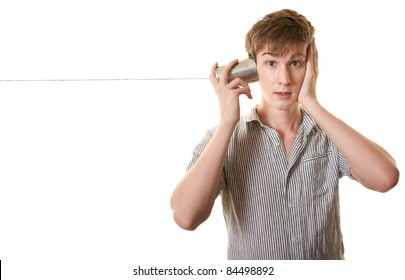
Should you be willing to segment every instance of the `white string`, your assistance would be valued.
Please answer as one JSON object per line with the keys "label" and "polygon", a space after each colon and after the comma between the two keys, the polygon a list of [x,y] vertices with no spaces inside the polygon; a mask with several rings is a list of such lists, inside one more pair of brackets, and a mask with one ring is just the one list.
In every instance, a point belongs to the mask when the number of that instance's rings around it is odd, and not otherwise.
{"label": "white string", "polygon": [[10,79],[0,80],[0,82],[88,82],[109,81],[160,81],[165,80],[169,81],[174,80],[205,80],[209,78],[193,77],[187,78],[181,77],[177,78],[173,77],[163,77],[161,78],[96,78],[74,79]]}

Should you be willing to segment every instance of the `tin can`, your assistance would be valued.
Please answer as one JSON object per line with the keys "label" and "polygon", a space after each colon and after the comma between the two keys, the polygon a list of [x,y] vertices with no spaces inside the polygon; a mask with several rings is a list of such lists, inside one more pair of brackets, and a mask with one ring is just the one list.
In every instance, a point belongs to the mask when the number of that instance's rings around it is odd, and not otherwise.
{"label": "tin can", "polygon": [[[250,58],[246,58],[248,59],[240,60],[239,63],[233,68],[232,68],[230,72],[228,77],[229,81],[230,81],[237,77],[241,78],[243,80],[248,83],[256,82],[258,80],[258,76],[256,64],[254,60]],[[221,73],[222,69],[226,66],[221,66],[216,69],[215,74],[217,79],[219,80],[220,78]]]}

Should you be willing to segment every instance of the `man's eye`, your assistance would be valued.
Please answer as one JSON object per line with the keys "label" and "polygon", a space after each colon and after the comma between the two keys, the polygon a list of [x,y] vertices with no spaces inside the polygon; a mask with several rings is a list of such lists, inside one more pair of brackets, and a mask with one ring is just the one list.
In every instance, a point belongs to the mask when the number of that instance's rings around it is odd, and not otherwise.
{"label": "man's eye", "polygon": [[266,65],[271,66],[275,66],[276,62],[275,64],[275,61],[268,61],[267,60]]}
{"label": "man's eye", "polygon": [[292,61],[291,64],[292,66],[297,67],[301,65],[301,62],[299,61]]}

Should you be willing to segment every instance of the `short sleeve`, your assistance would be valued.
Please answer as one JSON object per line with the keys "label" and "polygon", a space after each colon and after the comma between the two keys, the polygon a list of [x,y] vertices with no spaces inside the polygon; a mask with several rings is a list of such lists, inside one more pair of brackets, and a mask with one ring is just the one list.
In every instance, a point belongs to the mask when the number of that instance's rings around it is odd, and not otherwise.
{"label": "short sleeve", "polygon": [[352,176],[350,167],[343,155],[342,155],[340,151],[338,151],[338,160],[340,176],[343,177],[343,176],[347,176],[351,179],[355,180],[356,179]]}

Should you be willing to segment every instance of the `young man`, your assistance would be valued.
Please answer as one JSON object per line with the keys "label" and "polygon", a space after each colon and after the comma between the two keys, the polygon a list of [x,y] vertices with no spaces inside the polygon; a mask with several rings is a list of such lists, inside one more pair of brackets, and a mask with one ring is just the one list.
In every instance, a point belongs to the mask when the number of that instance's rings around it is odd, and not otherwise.
{"label": "young man", "polygon": [[215,76],[216,63],[211,70],[210,79],[215,89],[220,105],[220,121],[195,148],[187,173],[174,190],[170,201],[176,223],[184,229],[194,230],[209,217],[216,197],[221,194],[225,220],[228,231],[228,259],[344,259],[344,249],[340,225],[338,180],[343,176],[348,176],[371,190],[386,192],[395,186],[399,179],[399,173],[394,160],[384,149],[362,135],[326,110],[318,101],[316,95],[316,82],[318,74],[318,57],[314,37],[314,28],[305,17],[292,10],[281,10],[267,15],[252,26],[246,37],[246,48],[248,53],[256,62],[262,94],[261,102],[247,115],[240,117],[239,96],[243,94],[252,99],[251,91],[248,84],[239,78],[228,82],[227,75],[237,63],[236,59],[224,67],[219,82]]}

